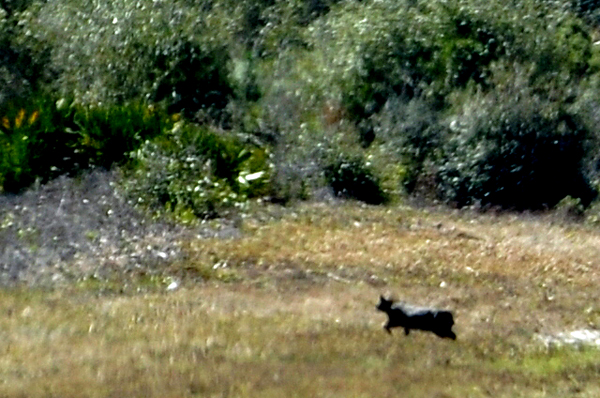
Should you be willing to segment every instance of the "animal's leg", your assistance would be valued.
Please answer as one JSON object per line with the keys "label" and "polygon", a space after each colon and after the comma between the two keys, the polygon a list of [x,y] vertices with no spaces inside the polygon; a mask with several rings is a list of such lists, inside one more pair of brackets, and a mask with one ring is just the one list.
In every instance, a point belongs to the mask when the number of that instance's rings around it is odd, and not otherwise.
{"label": "animal's leg", "polygon": [[405,334],[405,335],[409,335],[410,331],[410,329],[408,328],[404,328]]}
{"label": "animal's leg", "polygon": [[382,327],[386,330],[388,334],[392,334],[390,324],[389,322],[387,323]]}

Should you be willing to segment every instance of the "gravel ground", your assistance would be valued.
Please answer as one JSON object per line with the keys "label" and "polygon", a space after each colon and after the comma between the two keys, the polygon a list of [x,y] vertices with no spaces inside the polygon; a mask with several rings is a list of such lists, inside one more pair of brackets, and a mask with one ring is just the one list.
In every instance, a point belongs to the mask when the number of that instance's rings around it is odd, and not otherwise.
{"label": "gravel ground", "polygon": [[174,261],[180,260],[185,254],[181,251],[179,243],[183,239],[212,236],[235,236],[240,232],[226,222],[218,230],[207,227],[190,228],[151,219],[136,209],[114,188],[117,172],[94,171],[77,178],[62,177],[42,186],[35,187],[19,195],[0,195],[0,285],[22,284],[31,285],[43,285],[75,280],[87,277],[105,278],[116,272],[158,273]]}

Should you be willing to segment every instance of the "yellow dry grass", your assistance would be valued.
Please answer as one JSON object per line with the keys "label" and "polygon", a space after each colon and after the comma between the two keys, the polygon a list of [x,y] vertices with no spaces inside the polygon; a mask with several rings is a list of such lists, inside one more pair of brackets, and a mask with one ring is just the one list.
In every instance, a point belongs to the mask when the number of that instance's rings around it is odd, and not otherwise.
{"label": "yellow dry grass", "polygon": [[[556,397],[596,397],[600,392],[600,352],[593,348],[545,348],[535,335],[596,326],[600,323],[598,300],[600,233],[593,229],[540,216],[485,215],[344,204],[336,207],[311,204],[277,214],[277,210],[263,209],[243,221],[243,237],[229,240],[210,239],[186,242],[189,259],[168,271],[183,278],[183,288],[172,292],[160,290],[126,294],[103,294],[76,286],[49,291],[14,289],[0,292],[0,396],[5,397]],[[406,337],[398,330],[391,337],[380,329],[385,316],[373,309],[381,292],[392,292],[405,301],[449,308],[455,312],[457,341],[440,339],[429,333],[415,332]],[[203,275],[204,283],[189,277]]]}

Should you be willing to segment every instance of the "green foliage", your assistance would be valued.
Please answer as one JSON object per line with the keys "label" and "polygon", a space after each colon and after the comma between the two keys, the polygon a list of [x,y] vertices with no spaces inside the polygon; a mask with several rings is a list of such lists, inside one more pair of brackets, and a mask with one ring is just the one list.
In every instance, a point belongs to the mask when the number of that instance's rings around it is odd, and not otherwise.
{"label": "green foliage", "polygon": [[238,34],[247,46],[260,58],[277,58],[287,50],[298,46],[302,47],[306,44],[302,38],[302,30],[312,21],[328,13],[333,5],[341,0],[264,0],[260,1],[248,0],[222,0],[218,3],[228,4],[232,2],[235,8],[241,17]]}
{"label": "green foliage", "polygon": [[431,172],[427,168],[427,164],[436,160],[440,155],[440,149],[443,144],[444,135],[443,122],[431,103],[418,98],[407,101],[399,97],[389,98],[382,110],[372,118],[377,127],[376,132],[381,150],[378,156],[384,158],[387,163],[403,165],[403,177],[401,182],[406,192],[411,193],[418,188],[418,182],[426,173]]}
{"label": "green foliage", "polygon": [[384,191],[381,186],[381,181],[373,172],[369,167],[369,165],[360,158],[356,157],[350,157],[340,156],[325,167],[325,176],[328,183],[333,190],[335,195],[339,197],[350,198],[365,202],[371,204],[380,204],[385,203],[388,199]]}
{"label": "green foliage", "polygon": [[92,104],[147,99],[166,101],[171,112],[185,111],[190,114],[204,108],[223,110],[234,90],[229,78],[229,53],[226,47],[235,29],[227,24],[235,24],[235,18],[222,18],[227,11],[210,2],[196,2],[174,1],[154,3],[132,0],[107,1],[103,0],[91,0],[79,1],[63,0],[55,2],[45,2],[31,8],[22,18],[20,42],[38,53],[50,53],[50,67],[59,75],[52,86],[64,96],[74,96],[77,102]]}
{"label": "green foliage", "polygon": [[0,191],[17,192],[33,183],[38,177],[43,180],[59,171],[58,165],[70,158],[67,152],[73,155],[71,135],[65,135],[70,118],[68,109],[59,109],[50,101],[41,100],[35,101],[26,104],[12,103],[2,106],[0,133]]}
{"label": "green foliage", "polygon": [[206,128],[178,122],[170,133],[144,143],[142,147],[131,154],[136,164],[125,184],[125,188],[139,203],[159,212],[166,210],[183,220],[189,215],[202,218],[214,217],[233,207],[241,205],[247,198],[264,194],[269,178],[268,156],[264,149],[248,147],[232,136]]}
{"label": "green foliage", "polygon": [[[56,2],[39,2],[30,7],[20,18],[16,43],[41,58],[48,57],[47,66],[58,75],[51,87],[65,96],[74,96],[77,102],[89,104],[126,101],[134,99],[166,100],[170,113],[183,111],[190,117],[200,110],[209,112],[210,118],[221,122],[227,119],[224,109],[235,96],[247,94],[241,85],[253,86],[247,81],[248,76],[239,76],[240,68],[235,68],[256,56],[261,57],[275,56],[286,47],[296,45],[300,26],[326,12],[335,0],[260,1],[206,0],[195,2],[174,0],[151,4],[138,0],[61,0]],[[250,95],[257,96],[250,86]]]}
{"label": "green foliage", "polygon": [[[376,135],[371,144],[381,146],[378,155],[403,165],[403,184],[409,193],[424,181],[435,194],[447,201],[463,206],[475,201],[520,209],[553,206],[568,194],[581,199],[585,205],[596,195],[590,185],[591,176],[586,168],[595,144],[593,116],[588,109],[570,107],[584,93],[578,87],[594,73],[594,55],[590,28],[566,7],[556,3],[527,0],[509,3],[462,0],[458,2],[434,1],[406,1],[348,2],[337,8],[325,19],[315,21],[307,37],[311,49],[322,57],[314,79],[323,83],[321,94],[325,98],[340,99],[348,118],[355,121],[360,134],[362,126],[371,124]],[[469,126],[465,131],[462,122]]]}
{"label": "green foliage", "polygon": [[561,74],[576,77],[586,72],[591,55],[591,40],[588,28],[570,12],[549,2],[544,3],[533,0],[524,0],[514,4],[474,0],[451,2],[435,1],[383,1],[364,4],[349,3],[330,18],[315,25],[311,35],[311,45],[325,54],[327,64],[323,71],[341,90],[341,94],[352,116],[358,119],[367,117],[381,110],[389,97],[398,96],[407,98],[424,97],[445,105],[445,97],[454,90],[472,83],[483,89],[494,89],[490,79],[491,69],[497,60],[533,64],[537,72],[532,78],[541,84],[548,78]]}
{"label": "green foliage", "polygon": [[146,140],[158,136],[170,128],[173,124],[172,118],[167,117],[164,111],[158,107],[134,102],[119,106],[93,107],[73,106],[73,122],[77,127],[77,154],[82,158],[80,165],[85,167],[96,166],[108,168],[115,164],[123,163],[128,153],[136,149]]}
{"label": "green foliage", "polygon": [[[11,123],[0,134],[0,183],[5,191],[17,192],[37,179],[44,180],[92,166],[108,167],[122,162],[125,154],[134,150],[139,181],[129,185],[150,206],[203,217],[212,216],[250,196],[266,195],[281,201],[309,197],[310,191],[328,184],[339,195],[378,204],[385,201],[401,182],[408,194],[426,187],[442,199],[461,205],[479,202],[517,208],[553,206],[568,194],[587,205],[594,196],[592,163],[596,149],[595,75],[600,75],[600,52],[593,44],[595,36],[590,17],[568,3],[533,0],[498,1],[474,0],[362,0],[258,0],[170,0],[149,3],[141,0],[22,0],[5,2],[0,17],[0,43],[5,50],[0,56],[0,115]],[[70,99],[65,107],[28,99],[33,93],[52,93]],[[188,121],[176,128],[160,109],[179,114]],[[23,121],[38,112],[36,123],[15,125],[23,110]],[[233,131],[255,146],[242,145]]]}
{"label": "green foliage", "polygon": [[[15,118],[3,117],[2,122],[2,129],[0,133],[0,192],[5,191],[17,191],[24,185],[29,185],[31,182],[31,172],[29,163],[28,140],[27,132],[31,126],[27,126],[28,121],[21,120],[26,116],[24,111]],[[19,126],[11,126],[19,121]],[[23,118],[18,116],[22,114]],[[22,125],[23,121],[26,125]]]}
{"label": "green foliage", "polygon": [[484,205],[492,204],[514,209],[551,208],[566,196],[578,197],[584,206],[588,205],[597,193],[591,186],[589,175],[585,173],[585,163],[593,154],[590,149],[598,146],[594,132],[595,128],[586,122],[581,115],[572,112],[561,103],[553,103],[522,91],[517,96],[495,93],[481,98],[477,101],[464,107],[462,113],[452,120],[444,146],[444,157],[440,159],[438,172],[439,194],[443,199],[461,206],[477,201]]}
{"label": "green foliage", "polygon": [[36,1],[34,0],[5,0],[0,3],[0,8],[10,17],[16,13],[20,12],[26,9],[33,3]]}
{"label": "green foliage", "polygon": [[54,77],[51,69],[46,67],[48,54],[42,51],[37,54],[18,40],[20,30],[19,17],[21,12],[36,1],[34,0],[9,0],[1,2],[0,7],[0,59],[0,106],[5,106],[8,101],[26,98],[37,92],[42,85]]}
{"label": "green foliage", "polygon": [[565,196],[556,206],[556,213],[562,216],[565,220],[572,219],[582,219],[585,213],[585,207],[582,203],[581,199],[577,198],[574,198],[570,196]]}
{"label": "green foliage", "polygon": [[64,98],[56,102],[43,96],[35,101],[32,97],[28,103],[13,103],[2,108],[0,131],[0,191],[17,192],[39,179],[42,183],[63,174],[72,175],[91,167],[100,167],[109,168],[114,164],[122,163],[126,158],[125,154],[137,148],[144,140],[158,135],[172,123],[163,112],[156,108],[137,103],[131,103],[120,106],[86,107],[70,104]]}

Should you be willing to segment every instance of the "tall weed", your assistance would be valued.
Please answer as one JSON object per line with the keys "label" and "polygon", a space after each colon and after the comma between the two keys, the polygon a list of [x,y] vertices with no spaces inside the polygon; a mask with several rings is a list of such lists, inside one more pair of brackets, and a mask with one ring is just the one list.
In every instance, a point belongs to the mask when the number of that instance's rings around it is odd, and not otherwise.
{"label": "tall weed", "polygon": [[109,168],[126,160],[126,154],[140,146],[143,141],[160,134],[172,124],[161,109],[139,103],[131,103],[120,106],[87,107],[79,105],[72,105],[65,99],[54,102],[51,97],[41,96],[24,103],[15,103],[3,107],[0,130],[0,187],[3,192],[19,192],[37,180],[45,182],[60,175],[73,175],[91,167]]}

